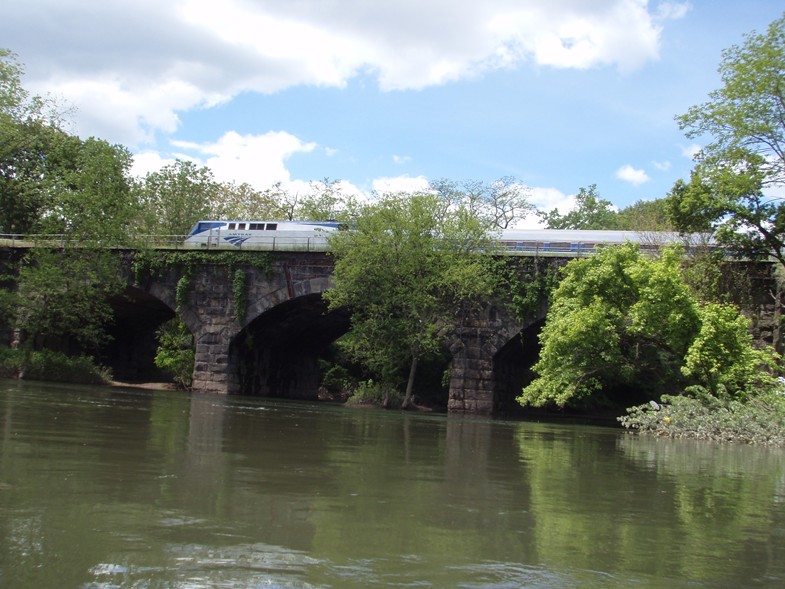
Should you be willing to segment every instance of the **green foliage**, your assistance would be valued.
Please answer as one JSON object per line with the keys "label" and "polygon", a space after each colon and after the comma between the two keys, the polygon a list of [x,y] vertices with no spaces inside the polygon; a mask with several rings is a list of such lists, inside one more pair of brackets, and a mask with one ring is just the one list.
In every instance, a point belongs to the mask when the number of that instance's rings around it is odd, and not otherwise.
{"label": "green foliage", "polygon": [[690,108],[686,114],[677,117],[680,126],[690,138],[709,137],[710,141],[698,155],[689,183],[677,182],[668,198],[669,213],[678,229],[688,231],[714,229],[719,241],[752,256],[775,256],[781,264],[785,264],[785,206],[776,195],[768,193],[770,187],[781,185],[785,180],[785,118],[782,113],[785,102],[785,87],[782,82],[785,71],[785,16],[771,24],[765,34],[748,34],[743,44],[724,51],[719,70],[723,86],[710,93],[708,102]]}
{"label": "green foliage", "polygon": [[576,197],[576,205],[574,209],[563,215],[559,213],[558,209],[554,209],[549,212],[538,212],[538,214],[545,223],[548,229],[587,229],[591,230],[608,229],[616,229],[618,222],[618,214],[613,210],[611,202],[601,197],[597,190],[596,184],[591,184],[588,189],[581,187]]}
{"label": "green foliage", "polygon": [[186,267],[183,271],[176,284],[175,293],[176,311],[181,312],[187,301],[187,296],[190,289],[191,278],[193,270],[189,267]]}
{"label": "green foliage", "polygon": [[504,292],[509,293],[510,299],[509,308],[518,319],[522,319],[536,315],[557,285],[558,279],[558,272],[551,264],[543,266],[542,261],[531,258],[517,258],[513,261],[500,260],[497,270]]}
{"label": "green foliage", "polygon": [[738,312],[734,306],[709,303],[700,308],[700,327],[684,357],[684,363],[681,369],[682,373],[702,385],[714,396],[721,396],[726,393],[742,401],[750,399],[763,391],[774,390],[777,382],[772,374],[776,367],[775,356],[768,350],[755,349],[749,329],[749,320]]}
{"label": "green foliage", "polygon": [[0,233],[66,233],[72,239],[123,241],[129,224],[139,211],[131,197],[127,175],[131,162],[131,156],[127,149],[93,138],[83,140],[65,131],[55,104],[37,97],[30,97],[20,84],[22,69],[12,53],[0,49]]}
{"label": "green foliage", "polygon": [[359,382],[357,387],[352,394],[345,402],[350,405],[370,405],[387,408],[400,407],[403,402],[403,397],[397,389],[392,385],[375,382],[371,380]]}
{"label": "green foliage", "polygon": [[0,378],[15,378],[21,375],[28,380],[39,380],[85,384],[108,384],[112,379],[111,371],[107,368],[95,364],[92,358],[85,356],[68,356],[62,353],[49,350],[33,351],[17,349],[0,348]]}
{"label": "green foliage", "polygon": [[245,270],[241,268],[235,268],[232,285],[233,298],[235,309],[235,318],[241,325],[245,319],[247,303],[247,280]]}
{"label": "green foliage", "polygon": [[139,231],[149,234],[179,236],[186,235],[198,220],[216,217],[221,218],[220,203],[221,187],[214,179],[212,172],[206,167],[198,167],[192,162],[179,160],[174,163],[163,167],[158,171],[150,173],[134,185],[134,192],[145,214]]}
{"label": "green foliage", "polygon": [[462,313],[467,313],[488,301],[499,285],[491,256],[481,254],[492,246],[481,221],[465,209],[450,209],[434,194],[409,195],[389,195],[364,207],[353,231],[333,233],[329,239],[335,260],[334,287],[325,294],[331,309],[348,306],[352,311],[352,329],[344,341],[344,348],[357,360],[362,362],[384,382],[397,382],[407,361],[411,361],[407,389],[411,391],[416,365],[419,360],[439,353],[445,331],[452,328]]}
{"label": "green foliage", "polygon": [[669,217],[665,199],[657,199],[648,201],[640,200],[624,208],[619,211],[616,218],[615,229],[622,230],[643,232],[652,231],[673,231],[674,227]]}
{"label": "green foliage", "polygon": [[226,219],[289,219],[288,194],[281,187],[280,182],[262,191],[258,191],[248,184],[221,183],[217,188],[218,192],[217,203],[210,212],[212,217]]}
{"label": "green foliage", "polygon": [[195,357],[193,337],[185,324],[178,318],[174,318],[163,324],[156,332],[156,336],[159,343],[154,361],[155,365],[170,374],[177,386],[186,389],[191,386],[194,367]]}
{"label": "green foliage", "polygon": [[321,385],[334,399],[346,399],[352,390],[357,388],[357,381],[352,375],[347,367],[339,363],[330,361],[323,359],[319,359],[319,366],[321,377]]}
{"label": "green foliage", "polygon": [[702,385],[712,394],[746,398],[756,390],[769,390],[775,381],[765,372],[773,367],[772,352],[753,349],[747,321],[733,307],[711,304],[701,306],[682,278],[680,272],[680,250],[667,248],[659,258],[645,257],[633,243],[618,247],[604,248],[594,257],[571,261],[565,269],[563,279],[553,294],[551,306],[540,339],[542,346],[540,358],[533,370],[539,375],[523,392],[518,401],[532,406],[578,404],[596,401],[598,392],[612,390],[648,391],[654,394],[682,389],[691,384]]}
{"label": "green foliage", "polygon": [[646,434],[676,438],[692,438],[715,441],[731,441],[770,445],[785,445],[785,396],[780,390],[759,395],[747,402],[731,399],[720,399],[707,394],[696,396],[663,396],[661,404],[649,403],[629,408],[627,415],[618,419],[624,427]]}
{"label": "green foliage", "polygon": [[323,181],[310,183],[310,193],[306,195],[297,202],[294,212],[295,218],[306,220],[335,220],[350,223],[358,216],[359,203],[354,196],[343,194],[340,180],[331,180],[326,177]]}
{"label": "green foliage", "polygon": [[232,251],[184,251],[138,250],[134,254],[131,266],[136,283],[142,283],[146,276],[162,276],[165,272],[175,269],[180,273],[176,286],[175,297],[178,312],[185,305],[194,271],[201,266],[211,265],[227,267],[232,274],[232,288],[236,317],[241,324],[246,314],[247,299],[245,271],[240,267],[249,266],[269,274],[272,268],[271,258],[267,253]]}
{"label": "green foliage", "polygon": [[58,251],[41,249],[33,250],[27,255],[19,273],[16,321],[26,334],[25,347],[59,347],[73,343],[82,351],[96,350],[108,339],[105,328],[110,322],[113,314],[109,301],[110,297],[118,294],[124,286],[118,267],[118,258],[111,251],[74,248]]}

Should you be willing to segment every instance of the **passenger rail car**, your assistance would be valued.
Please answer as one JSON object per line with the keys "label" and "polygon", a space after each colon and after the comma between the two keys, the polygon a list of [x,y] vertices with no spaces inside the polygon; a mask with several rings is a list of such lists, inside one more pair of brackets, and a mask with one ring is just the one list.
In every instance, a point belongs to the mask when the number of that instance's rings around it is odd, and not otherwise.
{"label": "passenger rail car", "polygon": [[297,250],[320,251],[326,249],[328,233],[339,229],[339,223],[333,221],[313,222],[285,221],[229,220],[231,221],[204,220],[197,222],[185,240],[184,245],[188,247],[210,248],[223,247],[268,249],[273,250]]}
{"label": "passenger rail car", "polygon": [[639,244],[643,251],[653,251],[664,245],[674,243],[682,243],[690,247],[702,245],[713,246],[713,241],[706,236],[700,235],[683,236],[675,232],[600,230],[551,230],[547,229],[519,230],[502,230],[498,235],[498,240],[505,250],[510,253],[534,254],[569,255],[593,254],[602,245],[617,245],[630,242]]}

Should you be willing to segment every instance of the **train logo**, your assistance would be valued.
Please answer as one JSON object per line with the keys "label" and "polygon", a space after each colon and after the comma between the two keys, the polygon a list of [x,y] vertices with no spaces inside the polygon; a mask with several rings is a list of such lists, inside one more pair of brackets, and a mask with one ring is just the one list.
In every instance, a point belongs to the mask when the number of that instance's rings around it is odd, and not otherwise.
{"label": "train logo", "polygon": [[223,239],[236,247],[240,247],[249,237],[233,236],[227,236]]}

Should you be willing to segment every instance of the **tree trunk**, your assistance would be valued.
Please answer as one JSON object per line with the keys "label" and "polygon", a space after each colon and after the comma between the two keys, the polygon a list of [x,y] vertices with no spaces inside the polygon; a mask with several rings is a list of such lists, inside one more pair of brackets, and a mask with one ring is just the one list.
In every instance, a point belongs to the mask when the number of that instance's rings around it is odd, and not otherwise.
{"label": "tree trunk", "polygon": [[418,356],[412,356],[412,360],[407,384],[405,396],[401,406],[402,409],[408,409],[412,402],[413,390],[414,381],[416,373],[418,361]]}

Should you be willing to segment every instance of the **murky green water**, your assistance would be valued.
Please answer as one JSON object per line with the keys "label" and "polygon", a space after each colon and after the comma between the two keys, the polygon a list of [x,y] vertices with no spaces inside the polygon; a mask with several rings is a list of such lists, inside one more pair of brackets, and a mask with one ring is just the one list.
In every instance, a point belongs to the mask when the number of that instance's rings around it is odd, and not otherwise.
{"label": "murky green water", "polygon": [[498,588],[785,588],[785,451],[635,438],[621,431],[595,427],[472,420],[250,399],[0,381],[0,586],[11,588],[356,588],[377,587]]}

